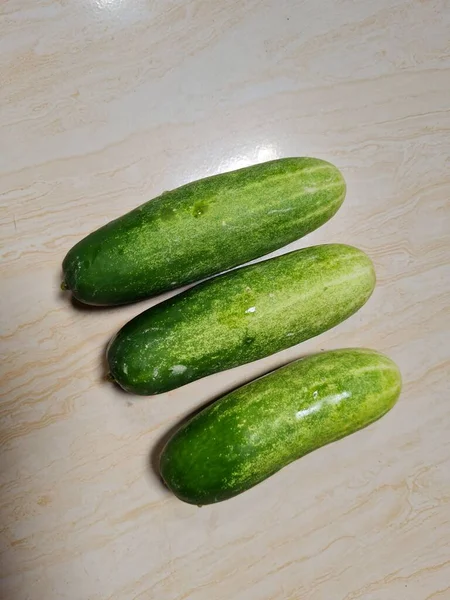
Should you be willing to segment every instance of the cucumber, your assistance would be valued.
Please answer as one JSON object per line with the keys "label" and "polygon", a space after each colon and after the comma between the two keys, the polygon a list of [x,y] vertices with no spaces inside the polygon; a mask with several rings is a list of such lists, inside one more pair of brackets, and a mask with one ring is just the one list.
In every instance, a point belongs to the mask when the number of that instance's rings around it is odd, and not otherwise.
{"label": "cucumber", "polygon": [[313,158],[286,158],[257,165],[193,182],[166,193],[111,222],[84,238],[69,251],[63,262],[64,279],[61,288],[70,290],[79,301],[95,305],[116,305],[136,301],[201,279],[239,265],[273,251],[311,232],[329,220],[336,212],[344,200],[346,187],[342,175],[336,167],[324,161]]}
{"label": "cucumber", "polygon": [[142,313],[123,327],[109,345],[107,357],[112,378],[126,390],[137,394],[150,395],[165,392],[205,376],[262,358],[315,336],[336,325],[357,311],[369,298],[376,283],[372,262],[363,252],[350,246],[332,244],[303,249],[232,271],[202,283]]}
{"label": "cucumber", "polygon": [[401,378],[398,368],[390,359],[372,350],[344,349],[316,355],[297,361],[232,392],[205,409],[178,430],[168,442],[160,457],[160,471],[165,482],[178,498],[189,503],[201,505],[222,501],[245,491],[262,481],[293,461],[316,449],[365,427],[381,417],[391,409],[397,400],[401,389]]}

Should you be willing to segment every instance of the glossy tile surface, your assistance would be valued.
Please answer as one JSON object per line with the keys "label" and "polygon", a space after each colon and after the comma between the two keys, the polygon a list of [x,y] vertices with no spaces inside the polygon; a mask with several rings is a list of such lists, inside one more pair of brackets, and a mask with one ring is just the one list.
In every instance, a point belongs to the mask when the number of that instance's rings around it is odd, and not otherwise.
{"label": "glossy tile surface", "polygon": [[[450,446],[449,442],[450,226],[450,9],[447,1],[253,0],[230,1],[72,0],[7,0],[0,3],[1,400],[1,597],[10,600],[218,600],[321,599],[352,600],[444,600],[450,597]],[[68,249],[83,235],[161,192],[198,177],[281,156],[312,155],[330,160],[342,169],[348,182],[348,199],[333,221],[292,247],[331,241],[355,244],[369,253],[376,265],[379,284],[370,302],[355,316],[332,331],[291,350],[150,400],[128,396],[104,381],[103,350],[110,336],[128,319],[159,299],[120,309],[94,310],[75,308],[59,290],[61,261]],[[201,509],[178,502],[160,483],[153,467],[163,438],[180,419],[209,399],[267,370],[309,352],[344,346],[368,346],[389,354],[401,366],[405,388],[396,409],[368,429],[310,455],[238,498]]]}

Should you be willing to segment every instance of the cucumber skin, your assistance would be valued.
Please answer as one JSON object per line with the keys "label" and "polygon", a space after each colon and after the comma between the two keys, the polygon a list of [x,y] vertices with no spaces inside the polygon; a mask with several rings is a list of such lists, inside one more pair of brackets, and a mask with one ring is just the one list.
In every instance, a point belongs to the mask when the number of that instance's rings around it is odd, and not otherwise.
{"label": "cucumber skin", "polygon": [[232,392],[205,409],[177,431],[164,448],[160,460],[160,472],[166,484],[179,499],[192,504],[203,505],[228,499],[251,488],[293,461],[320,447],[339,439],[367,426],[381,417],[393,407],[401,392],[401,376],[397,366],[388,358],[372,350],[346,349],[316,355],[294,362]]}
{"label": "cucumber skin", "polygon": [[111,342],[106,354],[112,378],[127,391],[143,395],[152,395],[168,391],[205,376],[256,360],[297,344],[329,329],[353,314],[368,300],[375,286],[375,275],[371,261],[363,252],[350,246],[331,244],[303,249],[236,270],[207,281],[140,314],[123,327]]}
{"label": "cucumber skin", "polygon": [[328,162],[312,158],[287,158],[260,164],[196,181],[166,193],[100,228],[83,239],[70,250],[63,261],[63,289],[69,289],[78,300],[92,305],[114,305],[132,302],[202,279],[269,253],[311,232],[329,220],[337,211],[344,200],[346,189],[345,182],[339,170]]}

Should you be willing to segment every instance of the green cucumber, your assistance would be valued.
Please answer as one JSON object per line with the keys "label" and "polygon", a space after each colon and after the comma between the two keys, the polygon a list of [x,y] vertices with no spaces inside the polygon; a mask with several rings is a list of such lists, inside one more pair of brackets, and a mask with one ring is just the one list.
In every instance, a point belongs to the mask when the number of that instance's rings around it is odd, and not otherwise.
{"label": "green cucumber", "polygon": [[318,448],[359,430],[380,418],[391,409],[397,400],[401,389],[401,377],[397,367],[390,359],[372,350],[344,349],[311,356],[288,365],[232,392],[205,409],[180,428],[168,442],[161,455],[160,470],[165,483],[181,500],[194,504],[203,505],[228,499],[251,488],[293,461]]}
{"label": "green cucumber", "polygon": [[115,305],[136,301],[213,275],[269,253],[311,232],[329,220],[337,211],[344,200],[346,187],[341,172],[331,164],[315,158],[287,158],[260,164],[196,181],[164,194],[100,228],[83,239],[70,250],[63,261],[64,279],[61,288],[70,290],[79,301],[94,305]]}
{"label": "green cucumber", "polygon": [[148,395],[162,393],[208,375],[256,360],[302,342],[331,328],[356,312],[369,299],[375,284],[374,267],[365,253],[350,246],[332,244],[303,249],[232,271],[202,283],[149,309],[125,325],[111,342],[107,354],[112,378],[126,390],[137,394]]}

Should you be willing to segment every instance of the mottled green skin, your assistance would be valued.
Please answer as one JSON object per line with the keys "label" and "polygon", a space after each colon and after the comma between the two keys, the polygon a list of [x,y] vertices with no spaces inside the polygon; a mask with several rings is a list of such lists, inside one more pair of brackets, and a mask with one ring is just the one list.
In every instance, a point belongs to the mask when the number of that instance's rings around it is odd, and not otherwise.
{"label": "mottled green skin", "polygon": [[71,249],[63,261],[64,280],[62,288],[69,289],[77,299],[88,304],[111,305],[132,302],[210,276],[268,253],[303,236],[319,227],[334,215],[344,200],[346,188],[343,177],[337,168],[322,160],[311,158],[288,158],[265,163],[196,181],[164,194],[90,234]]}
{"label": "mottled green skin", "polygon": [[208,375],[262,358],[313,337],[336,325],[357,311],[369,298],[376,283],[372,262],[362,251],[349,246],[334,244],[306,248],[230,272],[203,283],[144,312],[124,326],[110,344],[107,355],[112,377],[125,389],[136,394],[151,395],[167,391]]}
{"label": "mottled green skin", "polygon": [[318,354],[293,363],[232,392],[201,412],[180,429],[168,442],[161,456],[160,468],[162,476],[167,485],[180,499],[193,504],[203,505],[228,499],[254,486],[293,461],[316,449],[365,427],[381,417],[393,407],[401,391],[401,377],[397,367],[390,359],[372,350],[346,349]]}

